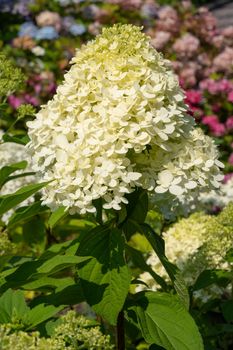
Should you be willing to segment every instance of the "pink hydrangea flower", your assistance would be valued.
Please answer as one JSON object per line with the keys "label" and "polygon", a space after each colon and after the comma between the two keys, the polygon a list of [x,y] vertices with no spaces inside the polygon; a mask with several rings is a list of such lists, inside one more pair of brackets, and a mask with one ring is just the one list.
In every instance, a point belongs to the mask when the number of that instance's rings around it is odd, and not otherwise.
{"label": "pink hydrangea flower", "polygon": [[165,46],[170,39],[171,37],[171,33],[163,31],[158,31],[155,33],[155,37],[151,39],[151,43],[155,49],[160,50]]}
{"label": "pink hydrangea flower", "polygon": [[216,71],[226,72],[230,72],[232,70],[233,66],[233,48],[229,47],[226,47],[223,52],[222,52],[214,58],[213,63],[213,65]]}
{"label": "pink hydrangea flower", "polygon": [[226,127],[229,131],[233,130],[233,116],[231,116],[227,119],[226,123]]}
{"label": "pink hydrangea flower", "polygon": [[47,10],[42,12],[37,16],[36,17],[36,22],[38,26],[43,27],[48,26],[52,26],[58,31],[60,31],[62,24],[61,18],[59,14],[55,12],[47,11]]}
{"label": "pink hydrangea flower", "polygon": [[225,134],[226,130],[225,125],[219,122],[218,117],[215,115],[211,115],[203,117],[202,122],[203,124],[208,126],[211,132],[214,136],[222,136]]}
{"label": "pink hydrangea flower", "polygon": [[15,109],[17,109],[20,105],[24,103],[23,99],[21,97],[13,96],[15,95],[11,95],[8,97],[8,101],[11,107]]}
{"label": "pink hydrangea flower", "polygon": [[225,174],[224,177],[223,183],[226,183],[233,177],[233,173],[228,173],[230,174]]}
{"label": "pink hydrangea flower", "polygon": [[224,37],[233,39],[233,26],[229,26],[225,28],[224,28],[221,33],[222,33],[222,34]]}
{"label": "pink hydrangea flower", "polygon": [[170,33],[175,33],[179,31],[180,24],[178,15],[176,11],[173,7],[169,6],[164,6],[159,9],[158,14],[159,19],[157,20],[156,25],[157,29],[161,31],[172,32]]}
{"label": "pink hydrangea flower", "polygon": [[229,102],[233,102],[233,91],[230,91],[228,94],[228,100]]}
{"label": "pink hydrangea flower", "polygon": [[202,96],[201,92],[196,90],[190,89],[191,90],[186,90],[185,95],[186,93],[186,102],[189,104],[200,104],[200,103],[202,100]]}
{"label": "pink hydrangea flower", "polygon": [[177,39],[173,45],[173,48],[176,53],[181,57],[192,57],[198,50],[200,43],[199,39],[189,33],[185,33],[181,38]]}
{"label": "pink hydrangea flower", "polygon": [[229,158],[228,157],[228,161],[232,166],[233,164],[233,154],[232,152]]}

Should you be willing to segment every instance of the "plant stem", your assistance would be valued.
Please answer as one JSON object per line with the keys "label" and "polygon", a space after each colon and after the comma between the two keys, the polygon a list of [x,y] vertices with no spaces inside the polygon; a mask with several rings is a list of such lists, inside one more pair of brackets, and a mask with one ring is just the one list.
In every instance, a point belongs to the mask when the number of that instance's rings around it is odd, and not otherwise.
{"label": "plant stem", "polygon": [[117,350],[125,350],[125,340],[124,323],[124,312],[122,311],[120,311],[118,316],[117,323]]}

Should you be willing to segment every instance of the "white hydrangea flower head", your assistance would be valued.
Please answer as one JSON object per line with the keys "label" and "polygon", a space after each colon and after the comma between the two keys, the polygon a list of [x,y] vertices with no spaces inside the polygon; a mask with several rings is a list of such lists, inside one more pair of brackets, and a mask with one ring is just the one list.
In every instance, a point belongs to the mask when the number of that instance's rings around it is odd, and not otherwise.
{"label": "white hydrangea flower head", "polygon": [[[184,95],[178,83],[178,79],[172,71],[169,62],[150,45],[149,38],[141,32],[140,28],[130,25],[116,25],[111,28],[104,29],[101,35],[78,50],[72,61],[72,67],[65,75],[64,81],[58,88],[54,98],[38,112],[34,121],[28,123],[30,141],[29,145],[33,158],[33,169],[40,174],[44,181],[54,180],[44,189],[43,202],[53,209],[63,205],[72,213],[96,212],[92,201],[101,197],[104,201],[104,208],[120,210],[122,203],[128,203],[125,195],[133,191],[137,187],[142,187],[152,192],[165,194],[170,193],[176,198],[182,195],[191,197],[198,185],[216,187],[220,178],[217,160],[217,152],[211,140],[206,138],[201,131],[194,131],[194,120],[186,114],[187,107],[184,103]],[[209,155],[202,152],[201,147],[208,149]],[[206,168],[200,171],[204,163]],[[178,159],[182,153],[182,160]]]}
{"label": "white hydrangea flower head", "polygon": [[[212,268],[219,269],[231,270],[231,264],[226,262],[224,258],[227,252],[233,245],[233,226],[227,226],[223,221],[222,214],[224,218],[224,212],[217,217],[207,215],[203,213],[195,213],[186,218],[182,219],[168,229],[163,235],[165,242],[165,250],[168,260],[177,265],[180,270],[187,285],[192,285],[203,270]],[[169,277],[156,254],[153,251],[148,257],[147,262],[157,274],[169,281]],[[201,291],[195,292],[197,297],[201,297],[209,299],[209,298],[223,293],[223,288],[214,285],[209,288],[207,293]],[[157,290],[159,287],[149,273],[144,273],[139,276],[152,290]],[[225,208],[228,217],[230,208]]]}
{"label": "white hydrangea flower head", "polygon": [[[23,145],[12,142],[3,142],[2,139],[4,132],[0,129],[0,168],[9,165],[23,161],[27,161],[27,165],[26,169],[22,170],[18,170],[12,174],[14,175],[18,175],[24,172],[32,172],[31,165],[31,158],[29,154],[28,149]],[[16,192],[18,190],[22,187],[35,182],[36,180],[34,174],[29,176],[16,178],[5,183],[0,190],[0,196],[5,195]],[[2,218],[3,222],[7,222],[9,218],[12,214],[12,210],[11,210],[4,214]],[[31,197],[20,204],[20,206],[24,206],[29,204],[33,202],[35,198]]]}
{"label": "white hydrangea flower head", "polygon": [[203,208],[216,207],[223,208],[231,202],[233,202],[233,177],[232,177],[225,183],[221,184],[219,189],[217,190],[212,190],[212,191],[201,194],[198,207],[201,208],[201,205]]}

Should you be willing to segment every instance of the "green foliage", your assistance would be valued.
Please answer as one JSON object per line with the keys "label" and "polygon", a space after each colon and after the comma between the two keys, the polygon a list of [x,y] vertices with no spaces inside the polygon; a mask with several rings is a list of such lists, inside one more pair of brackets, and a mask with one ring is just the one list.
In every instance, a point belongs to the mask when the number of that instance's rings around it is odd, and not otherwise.
{"label": "green foliage", "polygon": [[177,297],[166,293],[150,292],[142,292],[135,295],[134,306],[130,307],[137,315],[139,326],[146,341],[150,344],[155,344],[163,347],[167,350],[200,350],[204,349],[198,329],[190,315],[185,309]]}
{"label": "green foliage", "polygon": [[27,164],[27,162],[26,161],[22,161],[14,164],[8,165],[10,166],[5,166],[0,169],[0,187],[2,187],[6,182],[11,180],[10,175],[18,170],[22,170],[26,168]]}
{"label": "green foliage", "polygon": [[11,324],[11,327],[17,329],[28,329],[33,328],[37,325],[49,319],[62,309],[65,307],[63,306],[56,307],[52,305],[47,305],[41,304],[31,309],[27,305],[24,298],[23,292],[19,291],[13,291],[9,288],[0,298],[0,323],[5,324]]}
{"label": "green foliage", "polygon": [[43,183],[28,185],[18,190],[14,193],[8,195],[0,196],[0,215],[1,215],[13,208],[23,201],[37,192],[48,184],[49,183],[45,182]]}
{"label": "green foliage", "polygon": [[78,272],[84,295],[88,303],[92,306],[94,310],[111,324],[116,325],[118,314],[122,308],[127,295],[130,283],[130,273],[125,261],[124,244],[124,239],[121,234],[120,230],[106,226],[101,227],[97,227],[88,233],[83,235],[81,239],[77,254],[81,257],[83,256],[90,259],[78,265]]}

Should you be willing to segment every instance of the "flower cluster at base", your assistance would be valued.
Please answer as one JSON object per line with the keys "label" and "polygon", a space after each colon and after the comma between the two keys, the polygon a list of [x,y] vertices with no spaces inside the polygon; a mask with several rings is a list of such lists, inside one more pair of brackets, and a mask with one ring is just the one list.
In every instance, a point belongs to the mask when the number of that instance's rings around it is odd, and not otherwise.
{"label": "flower cluster at base", "polygon": [[[165,241],[166,253],[167,258],[178,266],[187,285],[193,285],[200,273],[206,269],[221,269],[231,271],[232,265],[225,260],[226,253],[233,247],[233,203],[231,203],[217,216],[212,216],[201,213],[193,213],[190,217],[182,219],[172,226],[164,233],[163,237]],[[216,285],[213,285],[203,290],[194,292],[194,297],[205,302],[207,300],[229,292],[225,289]],[[169,277],[159,260],[156,254],[152,252],[147,260],[148,265],[150,265],[155,272],[164,278],[169,282]],[[140,275],[140,279],[144,281],[150,289],[156,290],[160,288],[149,273],[146,272]],[[141,286],[136,289],[141,290]]]}
{"label": "flower cluster at base", "polygon": [[33,156],[34,170],[40,173],[43,181],[54,180],[44,190],[43,203],[54,209],[60,206],[66,207],[71,214],[77,213],[96,212],[92,201],[101,197],[104,201],[103,208],[120,210],[123,203],[127,204],[126,194],[134,191],[135,187],[141,187],[155,194],[155,200],[169,196],[171,201],[179,199],[183,200],[196,197],[201,189],[218,187],[222,176],[219,169],[222,165],[217,159],[218,155],[214,143],[199,130],[194,128],[194,120],[186,113],[187,107],[184,103],[184,97],[177,78],[170,68],[170,64],[149,44],[149,39],[138,27],[130,25],[116,25],[103,30],[102,34],[79,50],[72,61],[73,65],[66,75],[63,83],[59,86],[53,99],[38,112],[34,121],[28,122],[30,142],[29,147]]}
{"label": "flower cluster at base", "polygon": [[[18,162],[27,161],[27,168],[24,170],[18,170],[12,174],[15,175],[19,175],[25,172],[31,172],[31,160],[27,149],[23,145],[12,142],[1,143],[4,132],[0,129],[0,168],[5,166],[9,166]],[[18,190],[22,187],[35,182],[35,178],[34,174],[29,176],[19,177],[6,182],[0,189],[0,196],[5,195],[16,192]],[[1,218],[3,222],[7,222],[10,217],[14,211],[10,210]],[[20,206],[28,205],[34,201],[33,196],[20,204]]]}
{"label": "flower cluster at base", "polygon": [[111,350],[114,348],[110,342],[110,337],[102,334],[98,325],[93,327],[93,322],[87,319],[83,316],[76,316],[75,311],[69,311],[67,314],[61,317],[59,325],[55,327],[51,338],[42,338],[38,332],[28,333],[21,331],[12,332],[12,325],[0,325],[0,350],[23,350],[27,349],[34,350],[76,350],[80,349],[87,350]]}

